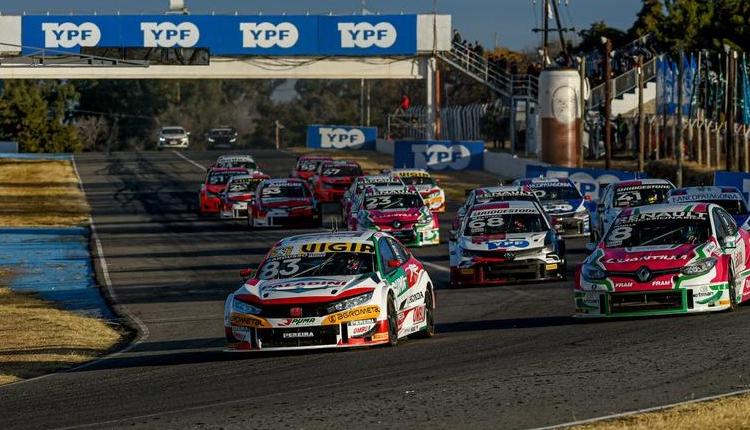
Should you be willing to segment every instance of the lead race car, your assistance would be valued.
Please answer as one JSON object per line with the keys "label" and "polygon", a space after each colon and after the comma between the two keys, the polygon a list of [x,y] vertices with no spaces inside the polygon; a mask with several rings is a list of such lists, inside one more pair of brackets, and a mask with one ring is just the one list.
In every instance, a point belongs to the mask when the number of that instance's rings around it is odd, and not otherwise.
{"label": "lead race car", "polygon": [[381,232],[365,231],[361,232],[320,233],[290,237],[279,241],[270,251],[255,274],[226,299],[224,313],[225,333],[229,351],[250,351],[358,347],[385,344],[395,346],[399,340],[409,335],[427,337],[434,336],[435,299],[432,280],[421,264],[391,236]]}
{"label": "lead race car", "polygon": [[745,225],[750,215],[743,194],[735,187],[701,186],[703,187],[689,187],[674,189],[669,191],[667,201],[671,203],[694,203],[698,202],[713,203],[719,205],[732,215],[738,225]]}
{"label": "lead race car", "polygon": [[590,211],[594,209],[586,206],[587,201],[572,181],[567,178],[526,178],[514,181],[512,185],[529,187],[537,196],[557,231],[567,237],[586,236],[590,234],[591,226]]}
{"label": "lead race car", "polygon": [[418,247],[440,244],[439,218],[431,212],[418,192],[414,187],[396,186],[369,186],[353,205],[350,216],[347,223],[350,230],[370,230],[385,231],[397,238],[405,245]]}
{"label": "lead race car", "polygon": [[457,233],[453,235],[449,243],[450,263],[450,287],[477,285],[496,285],[519,281],[564,279],[566,275],[565,243],[550,224],[541,207],[535,201],[507,201],[475,205],[463,220]]}
{"label": "lead race car", "polygon": [[574,287],[576,317],[616,317],[706,312],[732,309],[749,297],[748,280],[748,254],[750,242],[750,233],[739,228],[731,215],[718,205],[705,203],[687,204],[673,203],[627,208],[620,213],[605,237],[597,246],[592,254],[577,268]]}

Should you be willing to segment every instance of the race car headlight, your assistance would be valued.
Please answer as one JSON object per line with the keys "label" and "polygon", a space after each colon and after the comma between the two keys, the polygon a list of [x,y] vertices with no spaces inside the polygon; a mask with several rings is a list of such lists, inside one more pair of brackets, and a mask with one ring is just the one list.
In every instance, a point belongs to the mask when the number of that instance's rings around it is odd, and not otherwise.
{"label": "race car headlight", "polygon": [[372,299],[373,292],[363,294],[345,299],[334,303],[330,305],[326,308],[327,313],[333,313],[356,307],[357,306],[364,304],[368,302]]}
{"label": "race car headlight", "polygon": [[166,138],[164,137],[159,137],[159,141],[162,142],[166,141]]}
{"label": "race car headlight", "polygon": [[208,142],[213,143],[215,140],[213,138],[209,137],[208,140]]}
{"label": "race car headlight", "polygon": [[710,271],[716,264],[718,260],[714,257],[709,257],[684,267],[681,272],[686,275],[692,276],[697,275],[701,275],[706,273]]}
{"label": "race car headlight", "polygon": [[182,139],[181,137],[181,140],[183,143],[188,141],[188,138],[187,137],[183,137]]}
{"label": "race car headlight", "polygon": [[232,309],[236,312],[243,314],[247,314],[258,315],[261,313],[261,309],[247,303],[241,301],[235,298],[234,297],[232,305]]}
{"label": "race car headlight", "polygon": [[237,139],[235,138],[231,138],[230,141],[230,143],[232,143],[236,142]]}
{"label": "race car headlight", "polygon": [[583,265],[581,272],[583,278],[588,281],[595,280],[601,280],[606,278],[606,273],[600,268],[596,266],[590,265]]}

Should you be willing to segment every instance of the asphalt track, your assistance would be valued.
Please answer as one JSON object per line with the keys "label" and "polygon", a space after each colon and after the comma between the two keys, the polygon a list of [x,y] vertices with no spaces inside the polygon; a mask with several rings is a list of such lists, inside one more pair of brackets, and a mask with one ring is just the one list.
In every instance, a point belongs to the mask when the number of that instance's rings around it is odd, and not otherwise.
{"label": "asphalt track", "polygon": [[[0,428],[348,428],[526,428],[548,425],[685,400],[749,387],[750,373],[750,307],[741,307],[738,312],[694,316],[580,323],[572,318],[572,290],[570,282],[446,290],[447,245],[417,251],[437,283],[438,335],[434,339],[402,342],[398,347],[346,351],[255,355],[223,353],[222,306],[225,295],[239,285],[238,270],[257,263],[273,242],[290,231],[247,232],[241,222],[225,222],[196,215],[196,193],[203,171],[172,152],[146,153],[84,154],[77,159],[118,300],[147,325],[149,337],[128,351],[83,368],[0,388]],[[255,151],[260,163],[272,175],[287,175],[294,157],[272,151]],[[583,240],[568,243],[572,264],[583,259]],[[217,153],[184,153],[198,165],[209,165]]]}

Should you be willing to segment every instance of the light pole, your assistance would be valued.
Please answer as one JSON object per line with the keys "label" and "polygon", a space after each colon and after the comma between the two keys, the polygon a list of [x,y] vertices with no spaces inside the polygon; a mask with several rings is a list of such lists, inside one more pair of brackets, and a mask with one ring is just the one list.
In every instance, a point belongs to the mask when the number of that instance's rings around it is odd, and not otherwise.
{"label": "light pole", "polygon": [[602,36],[601,41],[604,46],[604,71],[605,77],[604,106],[605,110],[604,114],[605,128],[604,126],[605,137],[605,169],[609,170],[611,168],[612,150],[611,133],[612,135],[611,116],[611,68],[610,57],[612,50],[612,45],[610,40]]}

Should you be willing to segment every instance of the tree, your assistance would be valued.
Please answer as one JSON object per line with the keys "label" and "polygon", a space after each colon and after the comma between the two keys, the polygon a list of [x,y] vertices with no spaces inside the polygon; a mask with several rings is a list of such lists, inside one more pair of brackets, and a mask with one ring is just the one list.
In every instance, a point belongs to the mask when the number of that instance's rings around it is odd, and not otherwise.
{"label": "tree", "polygon": [[658,38],[665,19],[665,7],[661,0],[643,0],[643,4],[634,24],[628,31],[628,39],[633,40],[644,36],[650,34]]}
{"label": "tree", "polygon": [[601,50],[602,43],[601,39],[604,37],[610,40],[614,49],[628,42],[625,32],[615,28],[607,26],[604,21],[599,21],[591,24],[588,29],[582,30],[578,33],[580,41],[573,51],[580,53],[587,53]]}

